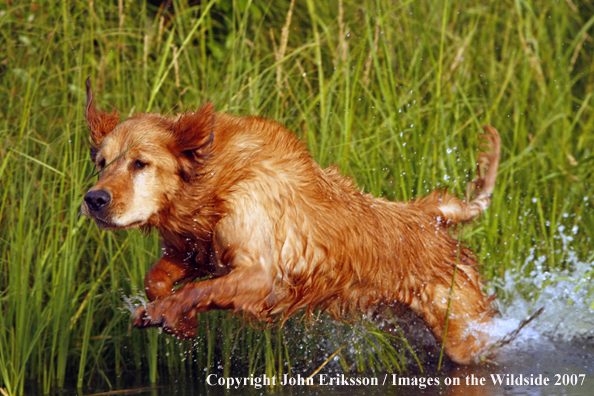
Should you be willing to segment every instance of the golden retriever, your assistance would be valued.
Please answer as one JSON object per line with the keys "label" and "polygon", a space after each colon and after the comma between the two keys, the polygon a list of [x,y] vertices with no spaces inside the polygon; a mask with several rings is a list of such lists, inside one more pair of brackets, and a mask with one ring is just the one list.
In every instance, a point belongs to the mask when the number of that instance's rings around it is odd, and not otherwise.
{"label": "golden retriever", "polygon": [[163,255],[145,276],[145,289],[151,304],[137,308],[133,318],[136,327],[158,326],[183,339],[196,335],[196,312],[214,309],[230,309],[250,313],[261,319],[289,315],[300,309],[324,309],[340,317],[354,311],[367,312],[380,304],[405,304],[423,320],[441,344],[445,334],[445,353],[454,361],[463,365],[472,362],[494,342],[488,332],[496,310],[490,305],[493,298],[484,294],[472,252],[451,236],[451,226],[477,217],[490,205],[490,195],[494,189],[500,153],[500,140],[496,129],[485,125],[486,150],[478,158],[484,170],[470,186],[476,198],[463,201],[441,190],[409,202],[392,202],[357,190],[351,181],[333,167],[322,169],[295,135],[276,122],[256,117],[239,117],[215,112],[210,102],[195,112],[168,117],[150,113],[138,114],[119,124],[119,114],[96,111],[88,79],[86,118],[92,141],[91,156],[100,174],[97,182],[85,196],[81,212],[95,220],[99,228],[111,230],[157,228],[162,238]]}

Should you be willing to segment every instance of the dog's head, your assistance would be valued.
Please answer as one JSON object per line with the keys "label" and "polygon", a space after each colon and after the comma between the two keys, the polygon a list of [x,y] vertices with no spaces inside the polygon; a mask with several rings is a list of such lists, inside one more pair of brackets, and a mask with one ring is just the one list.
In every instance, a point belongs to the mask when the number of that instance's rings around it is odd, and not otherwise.
{"label": "dog's head", "polygon": [[209,154],[213,139],[214,119],[215,115],[212,104],[207,104],[195,113],[189,113],[170,118],[151,113],[139,114],[119,124],[119,115],[115,110],[111,113],[95,110],[90,82],[87,78],[87,101],[86,118],[92,141],[91,157],[96,166],[98,177],[98,181],[85,196],[82,205],[82,213],[95,220],[99,227],[105,229],[126,229],[157,225],[159,220],[159,215],[170,206],[178,191],[196,180],[205,164]]}

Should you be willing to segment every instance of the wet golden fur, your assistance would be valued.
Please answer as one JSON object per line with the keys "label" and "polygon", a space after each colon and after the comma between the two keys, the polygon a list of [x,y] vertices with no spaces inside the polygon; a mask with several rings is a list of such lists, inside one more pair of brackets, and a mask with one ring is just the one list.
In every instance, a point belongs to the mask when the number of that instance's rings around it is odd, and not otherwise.
{"label": "wet golden fur", "polygon": [[[159,326],[180,337],[194,337],[197,325],[194,313],[210,309],[231,309],[250,313],[259,318],[321,308],[340,316],[356,310],[366,312],[381,304],[406,303],[428,326],[439,341],[443,340],[451,285],[456,271],[445,348],[450,358],[459,363],[470,363],[492,343],[487,332],[494,313],[490,298],[483,293],[473,253],[450,236],[450,225],[474,218],[489,206],[499,159],[499,139],[496,130],[486,126],[488,146],[480,161],[491,169],[474,184],[485,184],[471,203],[438,191],[410,202],[392,202],[358,191],[350,180],[341,175],[336,168],[322,169],[311,157],[304,145],[280,124],[258,117],[238,117],[215,112],[209,103],[196,112],[169,118],[154,114],[139,114],[117,125],[117,115],[96,111],[93,105],[91,89],[88,84],[87,119],[93,142],[93,158],[100,170],[99,180],[86,196],[81,210],[104,229],[157,228],[163,239],[163,256],[146,275],[145,286],[151,303],[135,312],[135,326]],[[193,279],[210,274],[213,278],[192,283]],[[175,292],[173,285],[185,284]]]}

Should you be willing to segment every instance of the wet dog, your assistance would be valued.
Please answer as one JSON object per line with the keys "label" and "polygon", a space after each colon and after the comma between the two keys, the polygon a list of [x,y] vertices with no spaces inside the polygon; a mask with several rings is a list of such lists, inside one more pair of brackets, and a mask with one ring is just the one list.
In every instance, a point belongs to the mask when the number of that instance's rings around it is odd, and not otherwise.
{"label": "wet dog", "polygon": [[472,252],[449,234],[452,225],[474,219],[490,205],[490,195],[494,189],[500,153],[500,142],[497,130],[485,125],[486,148],[480,156],[478,178],[469,186],[475,196],[472,201],[459,199],[444,191],[435,191],[425,197],[408,202],[391,202],[357,190],[351,181],[332,167],[323,170],[312,158],[302,143],[280,124],[258,117],[238,117],[215,112],[211,103],[194,112],[168,117],[150,113],[138,114],[119,124],[119,114],[96,111],[88,79],[86,118],[92,141],[91,156],[99,172],[99,179],[84,197],[81,210],[104,230],[157,228],[162,238],[163,255],[145,276],[145,290],[151,303],[136,310],[133,323],[138,327],[157,326],[183,339],[196,335],[196,312],[214,309],[230,309],[250,313],[258,318],[285,317],[301,309],[324,309],[340,317],[353,312],[368,312],[381,305],[404,304],[420,317],[440,343],[445,339],[445,352],[455,363],[470,364],[493,343],[488,331],[495,312],[491,304],[493,298],[484,294]]}

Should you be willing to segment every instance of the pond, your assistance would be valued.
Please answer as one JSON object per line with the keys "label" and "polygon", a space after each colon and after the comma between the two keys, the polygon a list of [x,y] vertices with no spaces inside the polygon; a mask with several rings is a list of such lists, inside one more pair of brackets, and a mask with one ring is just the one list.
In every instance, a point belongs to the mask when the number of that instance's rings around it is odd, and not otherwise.
{"label": "pond", "polygon": [[[149,385],[125,386],[120,391],[90,392],[84,389],[82,394],[148,394],[158,396],[231,395],[382,395],[390,394],[399,395],[578,395],[591,395],[594,387],[594,345],[593,341],[569,342],[543,338],[518,340],[501,350],[498,355],[498,364],[491,363],[467,366],[449,365],[439,374],[431,368],[425,373],[379,373],[364,375],[346,375],[327,372],[315,375],[308,386],[306,376],[294,373],[292,377],[284,376],[276,387],[262,386],[262,376],[230,379],[217,374],[210,374],[210,378],[189,378],[185,381],[165,382],[153,387]],[[74,390],[58,392],[61,395],[81,395]],[[294,385],[290,378],[298,382],[300,377],[306,384]],[[236,380],[245,381],[245,385],[237,385]],[[369,383],[364,387],[356,383]]]}

